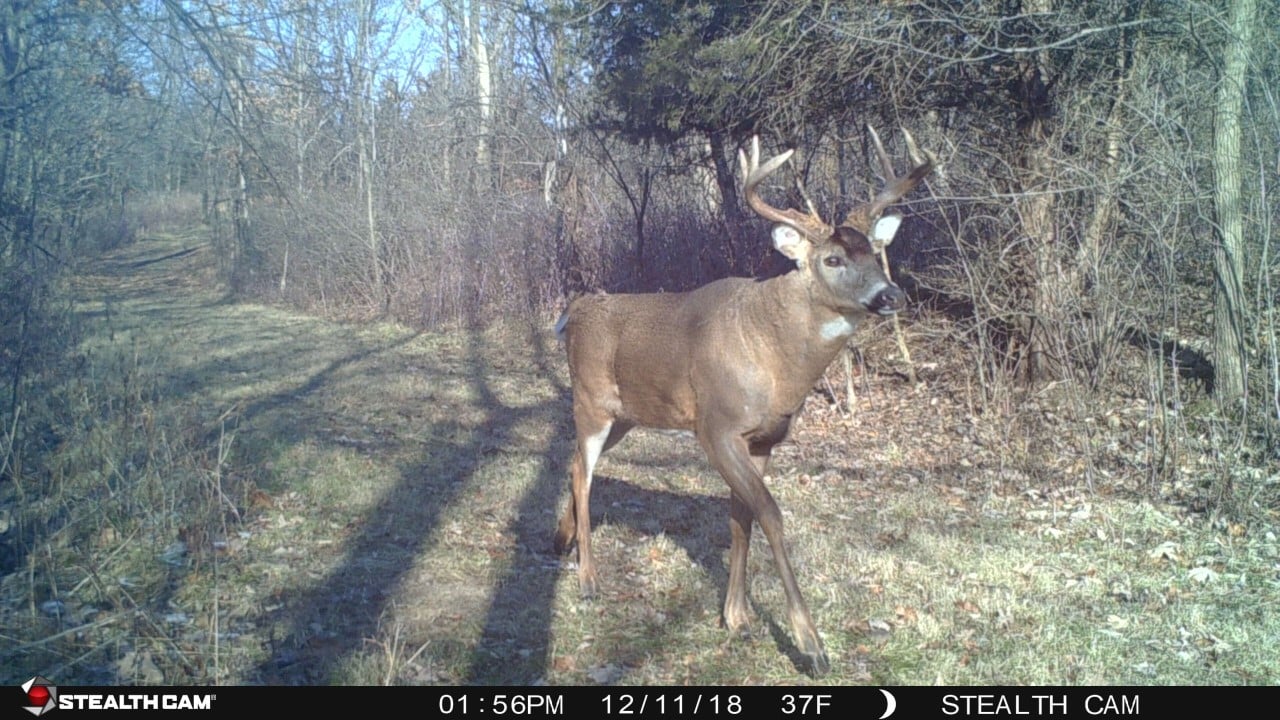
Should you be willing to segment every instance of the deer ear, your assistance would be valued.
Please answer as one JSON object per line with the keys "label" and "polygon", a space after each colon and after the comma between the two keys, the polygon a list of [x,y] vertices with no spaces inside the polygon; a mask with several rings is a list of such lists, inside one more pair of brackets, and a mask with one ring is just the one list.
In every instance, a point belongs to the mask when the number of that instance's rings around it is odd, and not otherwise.
{"label": "deer ear", "polygon": [[878,250],[888,246],[892,242],[901,223],[901,217],[896,215],[885,215],[877,221],[872,229],[871,237],[870,239],[874,247]]}
{"label": "deer ear", "polygon": [[779,224],[774,227],[772,234],[775,248],[784,255],[800,264],[806,259],[812,246],[810,242],[794,227],[784,224]]}

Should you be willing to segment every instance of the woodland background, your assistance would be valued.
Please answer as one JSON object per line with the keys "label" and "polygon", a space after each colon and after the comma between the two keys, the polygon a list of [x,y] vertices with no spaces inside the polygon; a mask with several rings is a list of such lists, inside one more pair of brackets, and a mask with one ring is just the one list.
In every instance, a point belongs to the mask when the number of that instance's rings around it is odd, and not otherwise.
{"label": "woodland background", "polygon": [[[0,9],[0,569],[36,607],[44,560],[64,523],[28,511],[88,468],[56,464],[59,449],[111,412],[86,410],[52,389],[86,367],[73,288],[94,258],[156,235],[198,228],[226,300],[268,304],[359,324],[387,322],[441,334],[513,325],[545,329],[574,292],[684,290],[727,275],[767,276],[787,269],[768,241],[768,228],[740,203],[736,151],[758,133],[769,154],[793,146],[799,153],[764,191],[778,205],[800,206],[799,182],[825,218],[839,216],[879,185],[865,127],[879,128],[891,156],[903,163],[902,127],[939,159],[939,169],[900,206],[906,221],[889,253],[895,277],[911,295],[912,308],[903,318],[911,348],[946,348],[946,368],[895,366],[928,383],[962,385],[970,415],[1055,439],[1082,459],[1076,481],[1091,489],[1104,482],[1101,408],[1136,402],[1146,445],[1131,491],[1238,522],[1274,528],[1279,499],[1280,369],[1274,229],[1280,216],[1280,6],[1268,1],[1014,0],[887,2],[584,2],[576,0],[9,0]],[[1191,455],[1210,458],[1208,470],[1187,474]],[[1062,401],[1051,414],[1040,402],[1050,394]]]}

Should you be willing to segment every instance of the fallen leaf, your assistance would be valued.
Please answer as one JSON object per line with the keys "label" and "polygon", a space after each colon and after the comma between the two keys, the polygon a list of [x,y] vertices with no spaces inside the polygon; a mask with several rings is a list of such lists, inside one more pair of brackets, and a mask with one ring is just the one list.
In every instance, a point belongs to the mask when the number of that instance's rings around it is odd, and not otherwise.
{"label": "fallen leaf", "polygon": [[1153,559],[1159,560],[1164,559],[1173,562],[1178,562],[1179,558],[1178,551],[1178,544],[1171,541],[1167,541],[1157,546],[1148,552],[1148,556]]}
{"label": "fallen leaf", "polygon": [[878,639],[883,639],[887,637],[891,634],[892,628],[888,622],[877,619],[872,619],[867,621],[868,629],[868,634],[872,637]]}
{"label": "fallen leaf", "polygon": [[1209,582],[1217,579],[1218,573],[1210,568],[1201,566],[1191,569],[1187,574],[1194,580],[1201,583]]}

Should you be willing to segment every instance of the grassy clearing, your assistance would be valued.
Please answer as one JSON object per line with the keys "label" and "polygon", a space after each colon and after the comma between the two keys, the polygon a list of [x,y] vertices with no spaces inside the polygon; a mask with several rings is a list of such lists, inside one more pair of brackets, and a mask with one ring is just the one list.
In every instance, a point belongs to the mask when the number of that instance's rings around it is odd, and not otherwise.
{"label": "grassy clearing", "polygon": [[[749,584],[755,623],[750,637],[729,636],[718,624],[728,542],[726,491],[691,439],[638,430],[603,460],[592,503],[602,596],[580,601],[571,563],[550,553],[550,535],[564,501],[570,438],[567,379],[559,349],[542,327],[420,335],[397,327],[340,325],[270,307],[227,302],[209,283],[208,256],[195,236],[168,235],[114,250],[82,277],[76,289],[85,341],[65,368],[51,368],[45,413],[55,440],[43,466],[0,488],[7,525],[0,593],[0,669],[11,684],[38,672],[65,683],[807,683],[795,664],[781,587],[762,536],[753,537]],[[1162,490],[1169,503],[1146,500],[1151,431],[1142,402],[1120,400],[1083,418],[1068,400],[1043,397],[1013,414],[977,416],[964,383],[936,381],[914,390],[887,376],[865,383],[856,416],[847,417],[820,396],[812,398],[790,444],[779,447],[771,470],[796,570],[834,664],[828,682],[839,684],[1268,683],[1280,677],[1280,545],[1274,508],[1235,521],[1189,510],[1178,486]],[[1184,484],[1213,483],[1217,472],[1277,473],[1217,455],[1184,450]],[[916,350],[927,365],[963,355],[925,344]],[[883,354],[869,329],[867,356]],[[964,377],[958,365],[936,376]]]}

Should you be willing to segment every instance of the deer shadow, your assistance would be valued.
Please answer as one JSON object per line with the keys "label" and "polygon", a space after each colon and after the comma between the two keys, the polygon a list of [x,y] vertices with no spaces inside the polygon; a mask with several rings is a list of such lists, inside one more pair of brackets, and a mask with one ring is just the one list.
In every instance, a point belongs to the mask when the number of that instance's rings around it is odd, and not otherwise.
{"label": "deer shadow", "polygon": [[[591,525],[593,534],[607,527],[620,527],[647,538],[664,537],[679,547],[716,590],[715,596],[704,600],[715,605],[717,621],[726,635],[732,631],[725,629],[720,615],[728,584],[727,554],[730,546],[728,489],[722,485],[723,493],[707,494],[697,492],[659,489],[597,473],[593,479],[591,499]],[[750,630],[737,633],[736,640],[754,641],[762,637],[757,627],[762,626],[780,652],[787,656],[798,673],[806,673],[808,661],[791,637],[784,611],[760,604],[749,592],[748,601],[756,617]],[[606,604],[610,586],[631,581],[609,569],[618,559],[598,549],[594,553],[605,597],[591,601]],[[756,571],[772,572],[772,556],[766,547],[756,547],[753,541],[752,557],[765,557],[769,568],[760,568]],[[753,539],[758,541],[763,537],[757,526],[753,531]],[[576,556],[574,547],[564,559],[572,561]],[[646,461],[645,467],[653,467],[654,463]]]}

